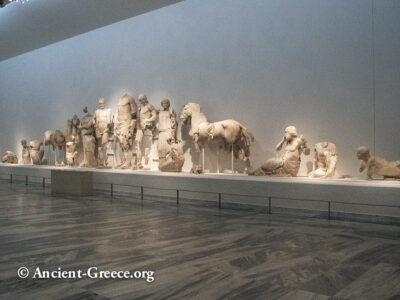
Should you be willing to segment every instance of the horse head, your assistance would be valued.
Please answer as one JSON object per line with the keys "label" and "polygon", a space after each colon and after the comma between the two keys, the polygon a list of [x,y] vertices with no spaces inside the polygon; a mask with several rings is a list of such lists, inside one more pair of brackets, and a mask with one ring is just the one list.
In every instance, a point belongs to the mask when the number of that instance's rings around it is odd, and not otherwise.
{"label": "horse head", "polygon": [[189,102],[183,106],[181,111],[180,118],[183,123],[186,124],[189,118],[193,116],[191,115],[194,113],[200,113],[200,105],[196,103]]}

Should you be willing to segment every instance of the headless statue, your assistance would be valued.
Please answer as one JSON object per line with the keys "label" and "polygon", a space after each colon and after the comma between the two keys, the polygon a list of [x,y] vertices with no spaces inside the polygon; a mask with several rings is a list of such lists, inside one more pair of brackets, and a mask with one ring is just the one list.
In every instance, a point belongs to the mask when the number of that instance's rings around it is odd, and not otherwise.
{"label": "headless statue", "polygon": [[34,140],[30,142],[30,156],[33,164],[38,165],[42,164],[42,159],[44,155],[44,150],[40,147],[44,144],[40,141],[38,140]]}
{"label": "headless statue", "polygon": [[313,168],[312,172],[308,175],[309,177],[332,178],[343,178],[340,174],[336,172],[336,167],[338,159],[338,154],[336,145],[330,142],[320,142],[315,145],[315,150],[313,164]]}
{"label": "headless statue", "polygon": [[367,180],[372,180],[372,175],[379,175],[384,177],[384,179],[400,180],[400,160],[398,161],[389,162],[382,158],[375,156],[370,156],[370,151],[368,147],[362,146],[357,149],[357,157],[361,162],[359,171],[362,172],[367,168]]}

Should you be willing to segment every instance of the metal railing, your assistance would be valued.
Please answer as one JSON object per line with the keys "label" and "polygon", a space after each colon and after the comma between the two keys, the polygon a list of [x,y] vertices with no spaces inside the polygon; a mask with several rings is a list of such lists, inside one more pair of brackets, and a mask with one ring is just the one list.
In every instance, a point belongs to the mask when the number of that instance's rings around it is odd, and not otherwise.
{"label": "metal railing", "polygon": [[[326,203],[327,207],[327,219],[330,220],[332,211],[331,208],[331,202],[335,203],[348,205],[361,206],[379,207],[394,208],[400,208],[400,205],[369,204],[365,203],[356,203],[340,201],[333,201],[321,199],[311,199],[297,198],[281,197],[267,194],[261,195],[251,195],[232,193],[228,193],[208,191],[190,190],[185,189],[167,188],[163,188],[148,186],[141,185],[119,184],[107,182],[94,182],[94,184],[110,185],[110,196],[113,197],[114,195],[114,186],[122,186],[129,187],[140,188],[140,200],[144,201],[145,189],[172,191],[176,191],[176,205],[180,205],[180,193],[182,192],[218,195],[218,208],[222,209],[222,195],[240,197],[268,199],[267,213],[270,215],[272,214],[272,209],[273,199],[278,200],[278,199],[299,202],[297,201],[313,202]],[[27,175],[14,174],[16,176],[21,176],[25,177],[25,185],[29,184],[28,177],[38,178],[42,178],[42,184],[43,190],[46,186],[46,179],[52,180],[48,177]],[[13,174],[1,174],[0,175],[8,175],[10,176],[9,180],[10,184],[13,184]]]}

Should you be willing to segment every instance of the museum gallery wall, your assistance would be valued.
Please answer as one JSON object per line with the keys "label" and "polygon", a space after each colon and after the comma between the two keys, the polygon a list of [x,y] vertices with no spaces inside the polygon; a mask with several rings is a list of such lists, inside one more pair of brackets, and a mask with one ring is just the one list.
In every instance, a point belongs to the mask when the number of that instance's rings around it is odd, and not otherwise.
{"label": "museum gallery wall", "polygon": [[[400,125],[400,58],[398,51],[400,44],[400,3],[396,1],[306,1],[213,1],[187,0],[180,3],[136,17],[0,62],[0,152],[13,151],[21,159],[27,159],[28,153],[37,163],[46,158],[42,153],[48,146],[39,146],[45,132],[49,130],[49,142],[58,129],[66,131],[68,119],[73,124],[73,116],[77,114],[81,126],[85,115],[82,110],[86,105],[88,113],[93,115],[99,107],[99,99],[103,99],[117,122],[122,95],[129,94],[140,107],[139,94],[143,93],[156,110],[162,111],[161,101],[168,98],[179,122],[183,105],[196,102],[210,121],[235,120],[247,128],[254,136],[250,159],[255,172],[268,173],[285,151],[275,152],[278,143],[287,132],[300,145],[298,149],[302,159],[298,174],[305,175],[312,170],[314,155],[305,156],[306,149],[329,149],[329,154],[338,153],[337,167],[332,174],[336,177],[343,175],[366,177],[359,174],[360,163],[366,155],[376,155],[391,161],[400,159],[399,129]],[[184,147],[185,155],[183,171],[189,171],[197,160],[195,150]],[[73,140],[66,140],[67,164],[75,165],[77,161]],[[205,169],[215,168],[216,160],[213,150],[207,149]],[[230,165],[229,150],[220,163],[226,167]],[[182,140],[192,143],[190,135],[183,135]],[[297,137],[293,137],[291,125],[295,126]],[[164,149],[156,148],[156,152],[163,153]],[[149,154],[144,147],[142,156]]]}

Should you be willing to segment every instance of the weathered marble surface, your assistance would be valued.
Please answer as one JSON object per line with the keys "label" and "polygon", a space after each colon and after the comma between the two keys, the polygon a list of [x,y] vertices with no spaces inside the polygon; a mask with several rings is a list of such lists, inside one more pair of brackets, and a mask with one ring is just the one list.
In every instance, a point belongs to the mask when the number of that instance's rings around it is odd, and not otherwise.
{"label": "weathered marble surface", "polygon": [[[279,214],[267,215],[262,213],[228,210],[217,210],[214,204],[210,207],[187,205],[182,200],[179,208],[168,201],[136,200],[131,196],[117,196],[99,195],[82,199],[62,196],[51,196],[49,189],[42,190],[41,186],[17,184],[10,185],[6,180],[0,182],[0,299],[355,299],[393,299],[400,296],[400,230],[398,226],[355,223],[295,217]],[[96,266],[102,269],[121,270],[149,269],[155,271],[155,281],[149,284],[141,280],[86,279],[74,280],[37,280],[16,278],[16,270],[22,266],[48,268],[79,269]]]}

